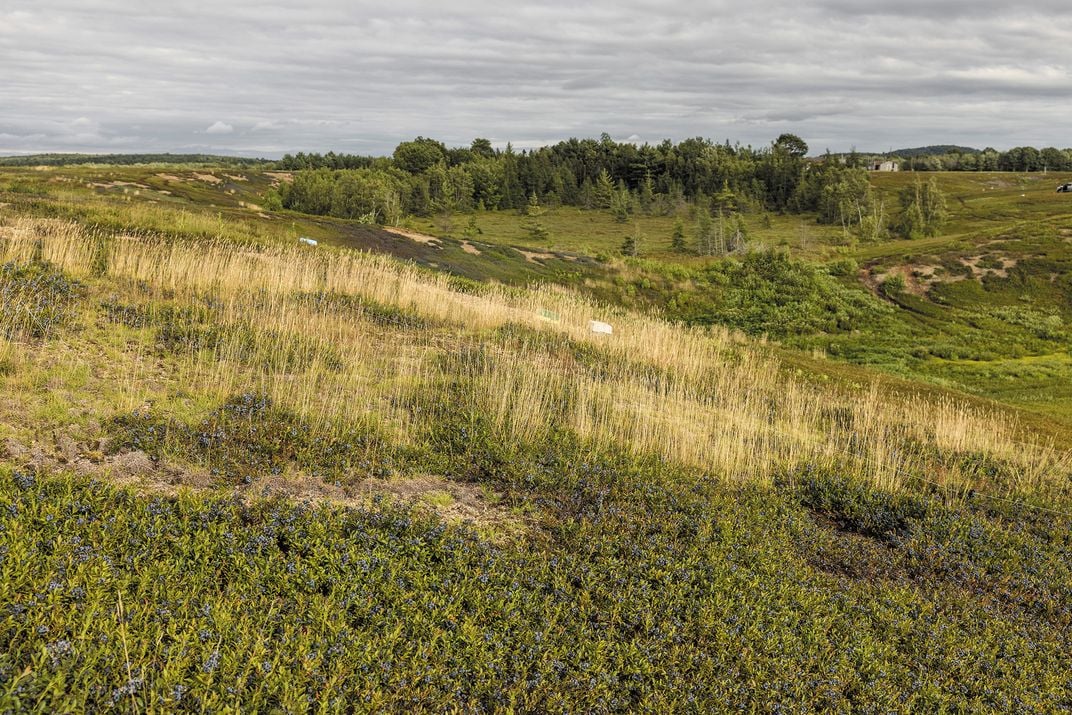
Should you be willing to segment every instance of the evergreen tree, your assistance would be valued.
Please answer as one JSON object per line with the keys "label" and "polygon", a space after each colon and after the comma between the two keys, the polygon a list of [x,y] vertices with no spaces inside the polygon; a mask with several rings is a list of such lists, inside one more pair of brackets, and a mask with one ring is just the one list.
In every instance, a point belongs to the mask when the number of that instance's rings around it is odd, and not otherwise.
{"label": "evergreen tree", "polygon": [[541,207],[537,196],[534,191],[530,196],[525,212],[525,217],[521,225],[526,231],[531,239],[544,241],[550,238],[550,233],[544,224],[540,221],[540,217],[545,213]]}
{"label": "evergreen tree", "polygon": [[643,236],[640,230],[639,222],[635,222],[633,233],[626,236],[621,248],[622,254],[628,256],[635,257],[639,256],[640,246]]}
{"label": "evergreen tree", "polygon": [[681,219],[679,218],[675,220],[671,240],[671,244],[672,250],[678,253],[685,253],[687,249],[684,225]]}
{"label": "evergreen tree", "polygon": [[640,186],[639,199],[640,209],[646,213],[650,213],[654,202],[654,183],[650,171],[647,171],[643,180]]}
{"label": "evergreen tree", "polygon": [[605,168],[600,171],[593,188],[592,197],[592,201],[595,208],[606,209],[611,208],[615,192],[615,188],[610,176]]}
{"label": "evergreen tree", "polygon": [[619,182],[619,187],[613,192],[612,199],[611,211],[617,223],[627,223],[632,202],[632,197],[628,189],[625,187],[624,182]]}

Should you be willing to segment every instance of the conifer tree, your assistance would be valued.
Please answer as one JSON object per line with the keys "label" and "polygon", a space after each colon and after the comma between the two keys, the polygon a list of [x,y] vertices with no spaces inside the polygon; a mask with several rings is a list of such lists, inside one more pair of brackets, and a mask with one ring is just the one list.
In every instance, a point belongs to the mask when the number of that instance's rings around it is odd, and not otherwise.
{"label": "conifer tree", "polygon": [[675,220],[671,240],[671,246],[673,251],[680,253],[685,253],[687,249],[684,225],[680,218]]}

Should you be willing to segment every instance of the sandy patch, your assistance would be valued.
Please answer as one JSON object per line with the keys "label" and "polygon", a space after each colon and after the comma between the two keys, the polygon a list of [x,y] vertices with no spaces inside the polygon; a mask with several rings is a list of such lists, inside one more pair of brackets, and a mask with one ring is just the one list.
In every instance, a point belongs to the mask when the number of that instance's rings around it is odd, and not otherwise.
{"label": "sandy patch", "polygon": [[171,174],[163,173],[159,173],[155,175],[167,181],[178,182],[182,183],[183,179],[177,176]]}
{"label": "sandy patch", "polygon": [[528,262],[537,263],[543,260],[555,259],[555,255],[550,253],[540,252],[534,252],[521,249],[518,248],[517,251],[524,256]]}
{"label": "sandy patch", "polygon": [[462,250],[466,252],[473,255],[481,255],[481,251],[468,241],[463,241],[461,245]]}
{"label": "sandy patch", "polygon": [[201,181],[212,184],[218,184],[222,182],[222,179],[212,174],[194,173],[193,177]]}
{"label": "sandy patch", "polygon": [[440,247],[441,243],[440,239],[426,234],[398,227],[384,227],[385,231],[414,241],[426,245],[436,247]]}
{"label": "sandy patch", "polygon": [[262,211],[263,207],[252,203],[248,203],[244,201],[239,201],[239,206],[243,208],[247,208],[254,211]]}
{"label": "sandy patch", "polygon": [[238,175],[224,174],[227,178],[234,181],[238,181],[243,182],[248,181],[247,177],[243,175]]}
{"label": "sandy patch", "polygon": [[1001,264],[1001,268],[991,267],[984,267],[980,265],[985,256],[974,256],[972,257],[959,259],[960,263],[971,269],[973,276],[978,279],[988,275],[1004,278],[1008,276],[1008,271],[1017,265],[1017,259],[1004,257],[998,257],[997,259]]}
{"label": "sandy patch", "polygon": [[293,180],[293,173],[291,172],[269,171],[271,172],[264,172],[266,176],[270,177],[272,180],[272,186],[277,186],[282,182],[289,182]]}
{"label": "sandy patch", "polygon": [[120,181],[113,181],[109,182],[92,182],[88,184],[88,186],[98,188],[108,188],[131,187],[148,190],[150,188],[143,184],[134,182]]}

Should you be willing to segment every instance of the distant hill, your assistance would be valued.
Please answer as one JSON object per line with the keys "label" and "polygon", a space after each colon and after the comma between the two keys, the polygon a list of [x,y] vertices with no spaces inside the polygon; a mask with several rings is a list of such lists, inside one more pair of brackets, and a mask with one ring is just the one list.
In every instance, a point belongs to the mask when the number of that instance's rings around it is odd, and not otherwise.
{"label": "distant hill", "polygon": [[128,165],[157,163],[180,164],[200,163],[204,164],[247,165],[263,163],[268,160],[262,159],[204,154],[87,154],[65,153],[47,153],[41,154],[0,157],[0,166],[64,166],[84,164],[101,164]]}
{"label": "distant hill", "polygon": [[978,154],[982,151],[974,148],[954,145],[932,145],[923,147],[899,149],[885,153],[889,156],[893,155],[904,158],[911,158],[915,157],[947,154],[951,153],[972,154]]}

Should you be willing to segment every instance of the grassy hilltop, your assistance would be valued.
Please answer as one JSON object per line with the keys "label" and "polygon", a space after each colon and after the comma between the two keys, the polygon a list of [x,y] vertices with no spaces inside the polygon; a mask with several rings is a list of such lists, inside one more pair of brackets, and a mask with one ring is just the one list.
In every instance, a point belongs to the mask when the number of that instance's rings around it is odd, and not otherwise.
{"label": "grassy hilltop", "polygon": [[[750,250],[722,260],[683,254],[670,245],[676,220],[691,228],[694,216],[637,216],[622,225],[609,212],[551,207],[540,217],[550,236],[536,239],[516,211],[441,214],[393,228],[264,208],[264,196],[289,174],[240,165],[0,168],[0,711],[478,711],[1046,712],[1072,708],[1071,358],[1072,198],[1052,191],[1062,176],[942,173],[951,219],[933,238],[863,242],[810,216],[745,214]],[[874,175],[874,190],[892,205],[908,175]],[[628,234],[642,237],[638,258],[619,255]],[[590,319],[613,324],[613,336],[590,332]]]}

